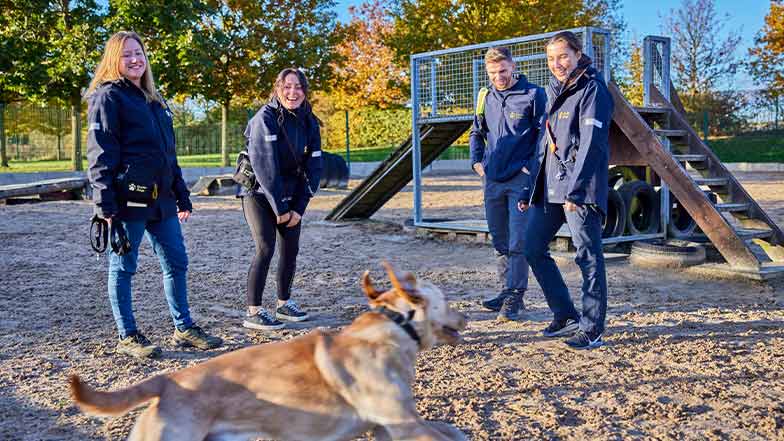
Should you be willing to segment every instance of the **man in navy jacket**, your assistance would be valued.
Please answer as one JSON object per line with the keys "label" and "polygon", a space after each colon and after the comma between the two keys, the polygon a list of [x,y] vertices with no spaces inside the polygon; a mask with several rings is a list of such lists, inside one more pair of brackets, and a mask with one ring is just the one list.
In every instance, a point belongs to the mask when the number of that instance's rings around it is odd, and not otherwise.
{"label": "man in navy jacket", "polygon": [[[546,337],[571,336],[566,342],[569,346],[580,349],[590,349],[601,346],[607,305],[607,285],[601,238],[603,216],[606,212],[608,191],[607,176],[609,154],[608,133],[614,104],[600,72],[593,67],[590,59],[582,53],[581,42],[569,31],[554,35],[547,46],[548,66],[554,75],[547,89],[547,118],[536,158],[531,164],[535,178],[531,189],[524,192],[519,205],[520,210],[531,212],[525,254],[554,314],[554,321],[543,331]],[[575,260],[582,272],[582,317],[575,308],[561,274],[548,251],[548,245],[565,221],[568,225],[573,243],[577,249]]]}
{"label": "man in navy jacket", "polygon": [[529,267],[524,255],[527,215],[516,208],[523,191],[530,191],[530,174],[527,165],[534,153],[546,99],[544,91],[531,83],[521,74],[517,79],[513,76],[515,65],[508,47],[490,48],[485,56],[485,67],[492,84],[490,88],[482,88],[479,93],[473,126],[470,133],[471,166],[483,179],[485,208],[488,227],[499,261],[499,272],[505,287],[496,297],[483,301],[483,306],[494,311],[499,311],[499,320],[517,320],[523,305],[523,295],[527,287]]}

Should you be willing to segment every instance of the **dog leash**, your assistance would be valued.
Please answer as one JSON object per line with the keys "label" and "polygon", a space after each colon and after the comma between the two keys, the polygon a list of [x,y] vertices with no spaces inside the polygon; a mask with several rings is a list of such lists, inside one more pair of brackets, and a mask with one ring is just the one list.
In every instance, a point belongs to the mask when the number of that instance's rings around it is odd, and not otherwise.
{"label": "dog leash", "polygon": [[121,221],[116,221],[112,222],[110,227],[107,220],[96,215],[91,219],[90,234],[90,243],[93,250],[99,255],[106,251],[108,245],[117,254],[121,256],[130,251],[131,245]]}
{"label": "dog leash", "polygon": [[417,345],[421,347],[421,341],[419,336],[411,324],[415,311],[413,310],[409,311],[408,315],[406,316],[396,311],[389,309],[384,306],[371,310],[381,314],[388,318],[400,326],[412,339],[416,341]]}

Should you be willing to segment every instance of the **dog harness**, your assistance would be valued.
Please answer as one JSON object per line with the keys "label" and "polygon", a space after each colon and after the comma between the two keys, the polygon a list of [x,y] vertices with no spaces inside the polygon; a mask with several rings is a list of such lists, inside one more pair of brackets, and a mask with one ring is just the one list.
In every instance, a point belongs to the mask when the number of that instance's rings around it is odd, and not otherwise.
{"label": "dog harness", "polygon": [[382,307],[373,309],[372,311],[382,314],[397,324],[421,347],[421,341],[416,331],[411,324],[415,311],[411,310],[407,315],[407,316],[383,306]]}

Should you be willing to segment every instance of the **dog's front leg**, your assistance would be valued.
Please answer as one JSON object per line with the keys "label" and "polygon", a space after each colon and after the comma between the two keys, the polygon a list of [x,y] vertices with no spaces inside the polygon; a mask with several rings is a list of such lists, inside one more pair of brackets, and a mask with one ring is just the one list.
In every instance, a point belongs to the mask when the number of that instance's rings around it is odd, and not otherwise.
{"label": "dog's front leg", "polygon": [[432,422],[419,420],[405,423],[391,424],[384,426],[379,426],[374,429],[374,436],[376,441],[467,441],[468,439],[464,433],[450,425],[439,422]]}

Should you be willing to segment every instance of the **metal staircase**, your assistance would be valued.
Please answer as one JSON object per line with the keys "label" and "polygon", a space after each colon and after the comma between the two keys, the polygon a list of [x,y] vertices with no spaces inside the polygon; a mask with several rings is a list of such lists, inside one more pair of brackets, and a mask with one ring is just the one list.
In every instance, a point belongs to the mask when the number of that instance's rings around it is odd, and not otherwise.
{"label": "metal staircase", "polygon": [[[686,120],[676,92],[672,86],[670,91],[671,103],[655,87],[651,87],[652,103],[645,107],[633,107],[624,97],[615,83],[610,83],[609,88],[615,102],[614,122],[670,190],[726,260],[732,268],[767,274],[784,272],[784,235],[779,227],[775,224],[692,128]],[[704,189],[709,189],[718,196],[718,203],[711,203]],[[669,139],[670,149],[665,147],[662,138]]]}

